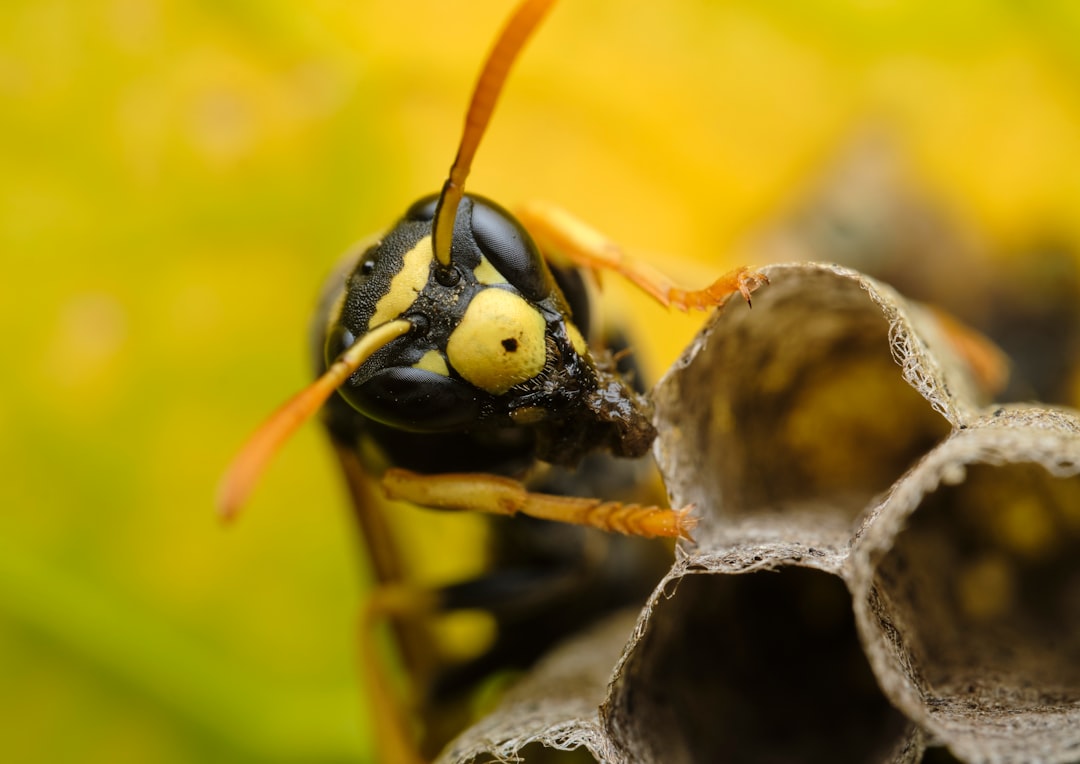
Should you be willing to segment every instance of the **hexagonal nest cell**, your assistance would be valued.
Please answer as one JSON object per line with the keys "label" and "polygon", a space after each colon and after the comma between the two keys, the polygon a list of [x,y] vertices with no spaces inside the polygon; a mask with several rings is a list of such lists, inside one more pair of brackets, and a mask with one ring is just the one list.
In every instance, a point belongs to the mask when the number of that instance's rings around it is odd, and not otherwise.
{"label": "hexagonal nest cell", "polygon": [[577,749],[590,762],[792,761],[917,762],[930,748],[932,759],[1005,764],[1080,762],[1080,415],[1067,410],[1012,406],[985,409],[967,338],[933,312],[907,302],[886,286],[836,265],[798,264],[767,268],[772,284],[755,297],[753,311],[737,301],[721,307],[654,391],[659,436],[654,450],[673,505],[694,504],[701,523],[641,612],[619,614],[556,648],[483,720],[453,743],[440,761],[529,760],[542,751]]}
{"label": "hexagonal nest cell", "polygon": [[773,283],[749,311],[734,302],[717,311],[689,351],[658,386],[654,396],[658,421],[663,423],[657,452],[674,503],[695,505],[702,513],[719,512],[728,522],[746,517],[785,514],[816,524],[833,525],[845,535],[872,497],[887,490],[899,476],[949,433],[951,409],[940,396],[942,381],[932,380],[920,390],[904,377],[895,355],[912,352],[904,345],[912,330],[895,297],[882,286],[839,268],[804,266],[766,268]]}
{"label": "hexagonal nest cell", "polygon": [[847,590],[841,578],[805,567],[781,567],[776,570],[738,575],[689,574],[669,586],[671,597],[658,600],[647,635],[637,645],[604,713],[623,717],[614,726],[626,737],[615,740],[628,759],[673,762],[874,762],[895,761],[896,750],[911,734],[909,721],[882,696],[858,640]]}
{"label": "hexagonal nest cell", "polygon": [[1020,463],[1005,466],[975,465],[968,467],[962,484],[942,486],[926,497],[878,565],[876,582],[880,595],[910,608],[904,617],[910,628],[904,637],[922,694],[933,704],[960,702],[976,705],[995,705],[1003,691],[1016,695],[1017,708],[1080,703],[1080,567],[1080,478],[1055,478],[1038,465]]}
{"label": "hexagonal nest cell", "polygon": [[1080,476],[1080,429],[1060,412],[1004,411],[956,434],[928,456],[893,493],[855,544],[856,613],[883,682],[904,710],[950,746],[964,761],[1076,761],[1080,756]]}

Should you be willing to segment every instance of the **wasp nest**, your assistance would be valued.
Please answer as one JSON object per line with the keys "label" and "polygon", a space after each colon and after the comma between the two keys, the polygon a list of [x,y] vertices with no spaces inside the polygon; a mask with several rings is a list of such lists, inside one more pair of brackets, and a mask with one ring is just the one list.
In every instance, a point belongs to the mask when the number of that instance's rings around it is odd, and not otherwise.
{"label": "wasp nest", "polygon": [[443,762],[504,761],[551,749],[572,750],[604,762],[916,762],[928,746],[946,746],[961,760],[976,762],[1076,762],[1080,757],[1080,419],[1070,411],[985,406],[955,337],[930,310],[906,302],[889,288],[855,272],[834,266],[799,264],[767,267],[772,284],[749,310],[734,302],[720,309],[654,391],[659,438],[654,449],[674,506],[693,503],[700,518],[696,544],[679,548],[676,562],[640,613],[621,614],[561,646],[505,697],[495,712],[450,745]]}

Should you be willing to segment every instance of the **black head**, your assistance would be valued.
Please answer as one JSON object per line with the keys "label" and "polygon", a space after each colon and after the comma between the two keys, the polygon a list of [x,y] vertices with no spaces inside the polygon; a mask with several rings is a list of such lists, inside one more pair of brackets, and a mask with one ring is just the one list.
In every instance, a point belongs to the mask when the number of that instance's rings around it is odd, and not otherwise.
{"label": "black head", "polygon": [[417,201],[383,239],[361,253],[343,285],[326,323],[324,355],[328,365],[359,337],[386,322],[401,318],[412,323],[411,331],[380,349],[339,388],[340,394],[364,416],[401,429],[435,432],[537,422],[563,414],[583,391],[596,387],[596,372],[583,337],[545,261],[525,229],[504,209],[481,197],[466,195],[457,209],[449,266],[442,266],[433,255],[431,232],[436,196]]}

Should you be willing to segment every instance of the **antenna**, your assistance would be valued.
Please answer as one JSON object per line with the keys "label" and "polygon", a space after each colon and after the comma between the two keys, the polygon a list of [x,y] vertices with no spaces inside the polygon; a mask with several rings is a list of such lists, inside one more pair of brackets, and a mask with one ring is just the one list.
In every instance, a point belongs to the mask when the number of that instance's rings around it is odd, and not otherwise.
{"label": "antenna", "polygon": [[451,265],[451,248],[454,224],[458,207],[464,192],[464,185],[477,149],[489,122],[502,87],[517,56],[555,0],[523,0],[508,21],[487,58],[475,87],[466,117],[464,129],[457,153],[437,202],[433,224],[433,251],[439,267],[446,269]]}
{"label": "antenna", "polygon": [[315,414],[325,401],[373,354],[393,340],[407,333],[413,326],[408,320],[400,319],[382,324],[359,338],[341,354],[320,377],[293,397],[274,413],[247,441],[228,469],[220,484],[217,500],[219,516],[226,521],[234,519],[272,458],[298,428]]}

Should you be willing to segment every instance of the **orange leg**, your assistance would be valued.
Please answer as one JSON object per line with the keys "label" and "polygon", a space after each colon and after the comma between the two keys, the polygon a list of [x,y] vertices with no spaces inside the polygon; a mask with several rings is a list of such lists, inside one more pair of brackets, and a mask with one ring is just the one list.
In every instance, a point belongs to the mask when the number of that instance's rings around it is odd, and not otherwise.
{"label": "orange leg", "polygon": [[[360,530],[360,538],[371,566],[377,592],[386,587],[394,588],[405,584],[407,577],[404,560],[397,539],[392,532],[385,515],[385,507],[374,477],[367,471],[354,450],[334,443],[352,500],[354,514]],[[421,686],[434,674],[437,664],[435,641],[427,626],[418,619],[390,619],[402,661],[409,675]]]}
{"label": "orange leg", "polygon": [[383,475],[382,484],[388,498],[407,501],[430,508],[512,515],[518,513],[542,519],[592,527],[645,538],[662,537],[691,539],[690,532],[696,525],[696,519],[689,514],[691,508],[675,509],[604,501],[592,498],[570,497],[528,492],[520,482],[507,478],[480,473],[423,475],[399,469],[390,469]]}
{"label": "orange leg", "polygon": [[679,287],[661,272],[627,255],[618,245],[556,205],[542,202],[533,202],[518,210],[518,217],[543,251],[566,259],[578,266],[594,271],[611,270],[626,278],[666,307],[674,307],[684,311],[692,309],[704,310],[720,304],[731,295],[738,291],[750,305],[752,292],[769,282],[764,274],[742,267],[726,273],[704,289],[690,290]]}
{"label": "orange leg", "polygon": [[[418,718],[409,699],[418,697],[437,670],[438,656],[433,637],[428,627],[427,617],[437,609],[437,594],[407,583],[404,564],[399,548],[383,513],[384,508],[373,478],[364,467],[355,451],[335,443],[335,449],[340,459],[376,584],[361,612],[358,637],[358,667],[370,710],[378,762],[385,764],[419,764],[427,760],[419,751],[420,732],[415,723]],[[390,665],[399,661],[408,680],[401,684],[392,681]],[[388,626],[393,638],[393,646],[381,643],[380,636]]]}
{"label": "orange leg", "polygon": [[399,585],[385,585],[374,591],[362,613],[359,629],[359,656],[363,682],[367,691],[374,727],[378,762],[385,764],[422,764],[426,761],[419,752],[417,735],[407,711],[408,706],[392,683],[376,641],[380,626],[385,622],[398,622],[417,618],[433,612],[437,605],[435,597],[430,591]]}

